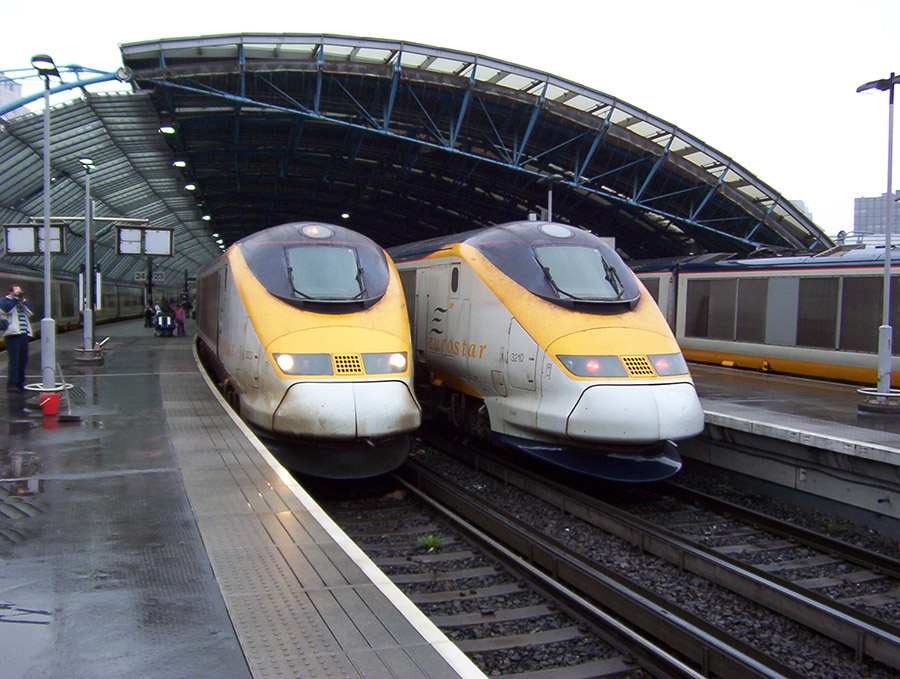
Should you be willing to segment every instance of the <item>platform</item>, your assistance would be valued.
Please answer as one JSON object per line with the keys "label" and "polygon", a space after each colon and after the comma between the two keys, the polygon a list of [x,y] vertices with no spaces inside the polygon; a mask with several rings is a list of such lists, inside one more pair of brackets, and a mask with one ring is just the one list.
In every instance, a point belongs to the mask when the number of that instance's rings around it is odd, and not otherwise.
{"label": "platform", "polygon": [[[690,365],[705,414],[706,428],[704,436],[679,444],[679,450],[686,460],[695,459],[836,502],[894,521],[900,521],[900,416],[859,412],[859,385],[838,384],[803,378],[700,364]],[[900,526],[881,527],[891,534],[898,533]]]}
{"label": "platform", "polygon": [[[102,365],[83,365],[75,360],[78,332],[57,335],[57,357],[64,382],[72,384],[57,416],[46,416],[26,403],[33,393],[0,394],[9,425],[0,430],[0,658],[4,676],[177,678],[360,677],[481,677],[485,676],[411,604],[317,506],[230,411],[195,365],[191,337],[158,338],[140,320],[98,327],[97,334],[107,336]],[[33,342],[28,381],[40,381],[40,343]]]}

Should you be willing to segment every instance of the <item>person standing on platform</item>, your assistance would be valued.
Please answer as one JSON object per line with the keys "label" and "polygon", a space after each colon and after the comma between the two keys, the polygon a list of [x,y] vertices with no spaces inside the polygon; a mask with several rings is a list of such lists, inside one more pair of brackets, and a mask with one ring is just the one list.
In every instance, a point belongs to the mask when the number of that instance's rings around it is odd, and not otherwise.
{"label": "person standing on platform", "polygon": [[29,339],[32,335],[32,329],[30,319],[33,314],[33,308],[27,300],[21,287],[17,285],[12,285],[8,294],[0,300],[0,309],[3,318],[8,324],[3,334],[8,358],[7,391],[23,391],[25,384],[25,375],[28,358],[28,345]]}
{"label": "person standing on platform", "polygon": [[186,316],[185,311],[183,306],[179,304],[175,306],[174,315],[174,319],[176,326],[176,336],[186,336],[185,326]]}

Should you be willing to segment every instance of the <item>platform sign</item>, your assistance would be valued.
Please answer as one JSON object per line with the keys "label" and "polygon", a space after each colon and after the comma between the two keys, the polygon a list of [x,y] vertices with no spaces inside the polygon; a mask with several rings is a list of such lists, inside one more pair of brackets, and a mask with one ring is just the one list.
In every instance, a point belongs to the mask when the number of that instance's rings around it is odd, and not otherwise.
{"label": "platform sign", "polygon": [[[44,253],[43,242],[43,225],[5,225],[5,235],[6,253],[10,255],[36,255]],[[65,241],[63,227],[50,225],[51,245],[50,253],[65,254]]]}
{"label": "platform sign", "polygon": [[144,254],[159,256],[173,256],[173,251],[174,231],[171,229],[149,229],[144,229],[145,234],[144,247]]}
{"label": "platform sign", "polygon": [[137,228],[131,227],[117,227],[117,253],[122,255],[173,256],[174,229]]}
{"label": "platform sign", "polygon": [[146,283],[147,279],[147,271],[135,271],[134,274],[134,281],[139,282]]}
{"label": "platform sign", "polygon": [[142,229],[120,227],[117,230],[117,254],[138,255],[142,254]]}

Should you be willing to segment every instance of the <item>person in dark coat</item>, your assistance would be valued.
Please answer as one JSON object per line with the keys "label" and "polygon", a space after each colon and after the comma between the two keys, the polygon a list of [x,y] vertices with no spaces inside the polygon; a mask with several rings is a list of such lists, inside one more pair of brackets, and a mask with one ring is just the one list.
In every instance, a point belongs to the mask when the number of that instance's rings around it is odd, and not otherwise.
{"label": "person in dark coat", "polygon": [[21,287],[15,284],[10,287],[9,293],[0,300],[0,310],[2,317],[8,324],[3,333],[8,360],[7,390],[16,392],[24,389],[26,368],[28,360],[29,344],[29,339],[33,334],[30,319],[33,314],[33,307],[27,300]]}

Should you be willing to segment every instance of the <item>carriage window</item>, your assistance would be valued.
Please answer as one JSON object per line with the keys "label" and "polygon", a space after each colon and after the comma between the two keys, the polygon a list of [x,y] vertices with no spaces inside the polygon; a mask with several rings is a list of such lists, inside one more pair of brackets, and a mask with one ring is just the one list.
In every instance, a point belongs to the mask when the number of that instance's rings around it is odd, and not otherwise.
{"label": "carriage window", "polygon": [[[839,348],[843,350],[878,353],[878,329],[883,319],[883,277],[879,276],[853,277],[843,277],[841,305],[840,341]],[[891,306],[891,314],[890,323],[893,329],[893,355],[900,353],[900,289],[900,278],[892,275],[890,296]]]}
{"label": "carriage window", "polygon": [[598,250],[592,247],[556,245],[552,246],[538,246],[534,248],[539,264],[555,289],[562,295],[576,299],[593,300],[616,300],[621,298],[625,290],[619,273],[614,266],[607,261]]}
{"label": "carriage window", "polygon": [[844,277],[841,306],[840,349],[851,351],[876,352],[878,343],[877,328],[881,325],[882,311],[883,279],[871,276],[865,277]]}
{"label": "carriage window", "polygon": [[695,280],[689,282],[687,299],[686,336],[733,340],[735,331],[736,289],[736,280]]}
{"label": "carriage window", "polygon": [[359,298],[363,293],[361,272],[355,249],[341,246],[325,246],[318,244],[314,246],[300,246],[286,249],[288,272],[294,294],[305,299],[322,300],[347,300]]}
{"label": "carriage window", "polygon": [[734,339],[736,303],[736,280],[711,280],[710,284],[709,335],[710,339],[721,339],[730,340]]}
{"label": "carriage window", "polygon": [[685,312],[685,335],[691,337],[706,337],[708,330],[709,286],[709,280],[689,280],[687,284],[687,300]]}
{"label": "carriage window", "polygon": [[766,335],[766,310],[768,290],[768,279],[740,279],[738,287],[736,335],[736,340],[745,342],[764,343]]}
{"label": "carriage window", "polygon": [[655,301],[659,304],[659,300],[660,278],[646,278],[641,281]]}
{"label": "carriage window", "polygon": [[800,279],[797,336],[797,344],[801,346],[831,349],[836,347],[838,298],[839,282],[838,278],[819,278]]}

